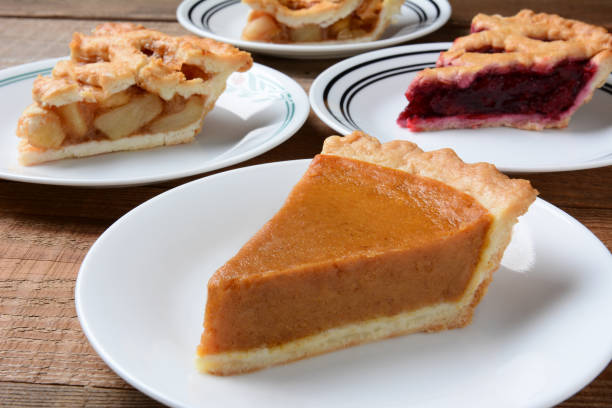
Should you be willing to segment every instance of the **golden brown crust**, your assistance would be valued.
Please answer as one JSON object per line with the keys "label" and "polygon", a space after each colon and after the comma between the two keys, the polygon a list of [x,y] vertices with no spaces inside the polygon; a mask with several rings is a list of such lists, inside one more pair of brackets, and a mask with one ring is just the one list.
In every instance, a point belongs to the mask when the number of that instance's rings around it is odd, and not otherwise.
{"label": "golden brown crust", "polygon": [[511,210],[511,216],[515,217],[525,212],[528,207],[535,198],[537,193],[526,180],[511,179],[498,171],[492,164],[486,163],[467,164],[460,159],[452,149],[444,149],[427,152],[422,151],[416,144],[407,141],[395,140],[382,145],[377,139],[362,132],[357,131],[345,137],[333,136],[325,140],[322,153],[347,157],[401,170],[413,174],[438,180],[473,197],[478,201],[495,216]]}
{"label": "golden brown crust", "polygon": [[290,27],[300,27],[307,24],[315,24],[325,27],[330,25],[353,12],[360,4],[363,0],[342,0],[338,1],[328,0],[243,0],[243,2],[255,10],[264,11],[274,16],[276,20]]}
{"label": "golden brown crust", "polygon": [[[513,17],[478,14],[472,21],[472,33],[456,39],[448,51],[441,53],[437,64],[438,68],[424,70],[418,76],[424,80],[434,79],[451,82],[463,81],[469,82],[472,75],[486,68],[498,68],[518,65],[526,67],[535,66],[549,68],[564,60],[586,60],[597,57],[593,62],[601,63],[603,57],[611,58],[606,51],[612,49],[612,36],[604,28],[565,18],[552,14],[541,13],[537,14],[530,10],[523,10]],[[493,49],[494,53],[486,52]],[[598,56],[601,52],[607,54]]]}
{"label": "golden brown crust", "polygon": [[[71,44],[71,59],[57,62],[50,77],[39,77],[34,81],[32,93],[35,103],[24,111],[18,122],[17,135],[22,138],[19,148],[19,159],[22,164],[28,165],[71,157],[79,157],[121,150],[133,150],[192,141],[198,132],[204,117],[213,107],[217,99],[224,90],[228,76],[235,71],[244,71],[250,68],[253,62],[249,54],[217,41],[190,36],[174,37],[130,23],[105,23],[98,26],[90,36],[75,32]],[[115,108],[124,111],[105,121],[95,122],[105,115],[111,114]],[[123,119],[123,129],[113,133],[111,123],[116,123]],[[131,129],[127,122],[138,124]],[[165,129],[158,123],[165,120]],[[136,119],[140,112],[144,118]],[[137,104],[146,99],[149,103]],[[156,128],[146,128],[151,123]],[[182,106],[185,114],[179,113]],[[190,103],[191,109],[184,108]]]}
{"label": "golden brown crust", "polygon": [[[227,44],[208,39],[191,36],[173,37],[157,31],[145,29],[141,26],[127,23],[105,23],[96,28],[91,36],[75,33],[71,43],[71,59],[57,64],[53,71],[51,78],[43,78],[36,81],[33,90],[34,101],[42,105],[58,106],[77,101],[95,102],[135,85],[169,100],[177,94],[187,98],[193,94],[208,95],[208,78],[225,71],[246,71],[253,64],[250,55]],[[185,74],[183,65],[194,66],[204,73],[204,77],[189,78]]]}
{"label": "golden brown crust", "polygon": [[437,305],[425,307],[415,311],[411,311],[388,317],[382,317],[330,329],[314,335],[292,341],[278,346],[257,348],[244,351],[238,351],[204,355],[199,354],[196,360],[196,366],[200,371],[222,376],[246,373],[276,365],[283,364],[358,345],[417,332],[434,332],[463,327],[471,322],[473,309],[468,306],[442,303]]}

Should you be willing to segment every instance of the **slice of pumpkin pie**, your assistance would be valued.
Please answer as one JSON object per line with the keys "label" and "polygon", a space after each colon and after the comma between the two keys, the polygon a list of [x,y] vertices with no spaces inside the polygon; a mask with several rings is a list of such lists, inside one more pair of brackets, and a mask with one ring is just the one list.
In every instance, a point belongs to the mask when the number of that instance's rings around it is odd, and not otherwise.
{"label": "slice of pumpkin pie", "polygon": [[487,163],[465,164],[450,148],[425,153],[411,142],[395,141],[381,145],[376,139],[358,131],[345,137],[330,137],[325,141],[322,154],[315,157],[304,175],[290,193],[281,209],[224,265],[210,278],[203,334],[197,352],[198,369],[218,375],[243,373],[359,344],[413,332],[441,330],[462,327],[470,323],[474,309],[484,294],[510,240],[512,227],[535,199],[537,193],[526,180],[509,179]]}

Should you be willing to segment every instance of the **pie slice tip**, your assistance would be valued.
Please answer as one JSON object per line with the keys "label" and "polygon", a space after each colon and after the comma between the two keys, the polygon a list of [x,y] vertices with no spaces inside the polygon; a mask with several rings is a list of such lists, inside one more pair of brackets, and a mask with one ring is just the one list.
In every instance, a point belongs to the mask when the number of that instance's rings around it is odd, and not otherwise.
{"label": "pie slice tip", "polygon": [[397,141],[381,144],[373,137],[356,132],[347,137],[329,137],[302,178],[295,186],[282,207],[209,281],[204,328],[196,362],[199,370],[218,375],[239,374],[393,336],[422,331],[429,332],[461,327],[470,323],[474,309],[486,291],[511,236],[512,227],[535,199],[537,193],[526,180],[513,180],[500,173],[490,163],[466,164],[449,148],[425,153],[411,142]]}
{"label": "pie slice tip", "polygon": [[231,73],[247,71],[253,63],[250,55],[229,45],[192,36],[174,37],[130,23],[106,23],[98,26],[91,35],[75,33],[70,44],[71,57],[56,64],[50,76],[39,76],[34,82],[32,92],[34,103],[24,111],[17,124],[17,136],[21,138],[18,148],[18,159],[24,166],[67,158],[90,156],[114,151],[143,149],[192,141],[201,128],[204,117],[214,106],[217,99],[226,87],[226,81]]}

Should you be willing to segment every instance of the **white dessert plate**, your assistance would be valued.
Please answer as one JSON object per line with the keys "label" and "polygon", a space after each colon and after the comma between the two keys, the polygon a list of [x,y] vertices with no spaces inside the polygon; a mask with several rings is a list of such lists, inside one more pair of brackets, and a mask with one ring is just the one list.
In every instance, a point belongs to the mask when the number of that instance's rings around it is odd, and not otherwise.
{"label": "white dessert plate", "polygon": [[114,371],[137,389],[168,405],[178,407],[340,407],[409,407],[547,407],[566,399],[590,382],[606,365],[612,356],[612,325],[606,323],[612,313],[612,255],[593,234],[573,218],[545,201],[537,200],[517,225],[512,241],[488,291],[475,313],[473,324],[463,329],[429,334],[415,334],[348,349],[246,375],[221,377],[197,373],[194,363],[195,349],[201,334],[208,278],[227,260],[275,213],[310,161],[302,160],[253,166],[216,174],[181,186],[153,198],[122,217],[97,240],[82,263],[75,289],[76,308],[83,330],[95,350]]}
{"label": "white dessert plate", "polygon": [[396,119],[408,104],[404,94],[415,74],[425,68],[434,66],[440,52],[448,48],[451,43],[430,43],[396,47],[365,53],[337,63],[320,74],[310,87],[310,99],[313,110],[319,118],[336,131],[344,135],[358,129],[375,136],[383,142],[398,139],[411,140],[427,151],[447,147],[453,148],[464,161],[471,162],[487,161],[495,164],[500,170],[510,172],[545,172],[574,170],[601,167],[612,164],[612,117],[610,111],[612,104],[612,75],[601,89],[596,90],[592,100],[576,112],[567,128],[541,131],[530,131],[508,128],[460,129],[429,132],[412,132],[396,124]]}
{"label": "white dessert plate", "polygon": [[79,159],[64,160],[33,166],[23,166],[18,163],[16,127],[18,119],[25,108],[32,103],[31,91],[33,80],[39,75],[48,75],[58,59],[49,59],[6,69],[0,71],[0,172],[0,178],[17,181],[46,184],[81,186],[119,186],[145,184],[184,177],[218,169],[241,162],[268,151],[288,139],[302,126],[309,114],[308,98],[302,87],[292,79],[278,71],[256,63],[247,73],[234,73],[228,80],[226,90],[217,101],[216,106],[205,118],[202,131],[193,143],[131,152],[120,152]]}
{"label": "white dessert plate", "polygon": [[451,7],[447,0],[406,0],[401,9],[401,13],[394,17],[393,22],[378,40],[374,41],[343,44],[276,44],[261,42],[246,41],[241,39],[241,33],[247,21],[247,17],[251,8],[238,0],[184,0],[177,9],[177,19],[184,28],[198,35],[229,43],[249,51],[289,58],[337,58],[352,55],[369,50],[395,45],[424,36],[442,27],[451,16]]}

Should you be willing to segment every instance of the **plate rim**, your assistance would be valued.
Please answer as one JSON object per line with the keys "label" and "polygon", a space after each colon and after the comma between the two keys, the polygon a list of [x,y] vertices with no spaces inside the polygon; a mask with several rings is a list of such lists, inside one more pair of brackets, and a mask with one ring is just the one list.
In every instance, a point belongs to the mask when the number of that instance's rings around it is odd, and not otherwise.
{"label": "plate rim", "polygon": [[[269,151],[293,137],[302,127],[308,118],[310,111],[310,103],[307,93],[297,81],[281,71],[259,63],[253,63],[253,69],[274,78],[287,94],[292,98],[294,107],[292,112],[286,112],[289,120],[283,129],[279,130],[277,135],[263,143],[245,152],[218,160],[214,159],[197,167],[188,169],[149,176],[143,176],[128,178],[100,179],[96,180],[75,178],[66,178],[58,179],[54,177],[22,174],[4,169],[0,168],[0,179],[36,184],[81,187],[93,187],[108,188],[146,185],[188,177],[218,170],[244,162]],[[45,72],[50,72],[58,61],[67,59],[67,56],[52,58],[48,58],[5,68],[0,70],[0,88],[34,77]],[[85,157],[76,159],[88,159]]]}
{"label": "plate rim", "polygon": [[[83,276],[88,273],[89,264],[95,262],[95,251],[120,228],[126,223],[130,221],[131,216],[152,206],[172,195],[180,194],[184,190],[192,188],[199,184],[206,184],[212,179],[238,176],[242,173],[249,172],[254,168],[258,170],[275,167],[279,170],[286,166],[299,166],[305,171],[311,159],[300,159],[276,162],[272,162],[238,168],[204,177],[181,185],[166,191],[148,200],[129,211],[117,220],[102,233],[90,248],[82,262],[77,275],[74,292],[76,313],[82,329],[89,343],[99,356],[114,372],[131,385],[150,397],[167,405],[178,407],[187,407],[171,397],[149,385],[143,380],[136,378],[109,354],[95,335],[83,310],[83,298],[81,294],[83,285]],[[600,354],[608,358],[597,359],[597,363],[585,370],[590,374],[584,376],[579,380],[572,382],[573,386],[556,393],[551,393],[545,402],[545,406],[551,406],[567,399],[581,390],[598,376],[612,360],[612,342],[607,350],[601,350]],[[552,204],[538,197],[533,204],[554,217],[560,218],[561,222],[568,223],[582,231],[584,235],[599,251],[608,252],[610,262],[612,265],[612,254],[598,237],[589,229],[569,214]]]}
{"label": "plate rim", "polygon": [[[441,28],[451,18],[452,8],[448,0],[426,0],[440,10],[438,15],[432,23],[405,35],[378,40],[344,44],[294,45],[280,44],[273,44],[235,39],[214,33],[201,28],[189,18],[190,9],[207,0],[182,0],[176,11],[177,20],[182,27],[197,35],[228,43],[243,49],[269,55],[274,55],[286,58],[331,58],[350,55],[362,52],[395,45],[427,35]],[[412,0],[404,0],[408,3]]]}
{"label": "plate rim", "polygon": [[[331,111],[327,109],[323,91],[330,82],[330,77],[351,68],[358,68],[360,64],[366,63],[378,58],[388,57],[406,52],[417,51],[423,52],[419,48],[430,48],[449,47],[453,42],[433,42],[431,43],[419,43],[404,45],[366,52],[340,61],[324,70],[314,79],[309,90],[309,100],[312,110],[318,118],[331,128],[343,135],[347,135],[354,130],[346,127],[336,119]],[[597,157],[587,161],[580,162],[563,165],[529,166],[497,166],[499,170],[510,173],[535,173],[558,172],[593,169],[612,165],[612,151],[602,157]],[[602,87],[607,86],[612,88],[612,73]],[[612,95],[612,91],[606,91]]]}

